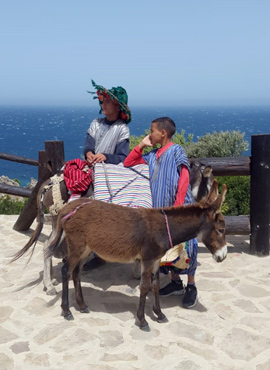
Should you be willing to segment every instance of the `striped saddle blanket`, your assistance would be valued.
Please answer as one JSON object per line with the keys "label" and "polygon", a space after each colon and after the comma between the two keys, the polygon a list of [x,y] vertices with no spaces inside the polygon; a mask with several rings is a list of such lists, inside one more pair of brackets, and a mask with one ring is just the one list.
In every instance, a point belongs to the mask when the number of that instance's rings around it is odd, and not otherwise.
{"label": "striped saddle blanket", "polygon": [[144,164],[137,165],[131,168],[124,167],[122,163],[116,165],[101,163],[97,163],[94,168],[94,198],[105,202],[109,202],[124,206],[152,208],[152,200],[149,179],[149,173],[148,166]]}

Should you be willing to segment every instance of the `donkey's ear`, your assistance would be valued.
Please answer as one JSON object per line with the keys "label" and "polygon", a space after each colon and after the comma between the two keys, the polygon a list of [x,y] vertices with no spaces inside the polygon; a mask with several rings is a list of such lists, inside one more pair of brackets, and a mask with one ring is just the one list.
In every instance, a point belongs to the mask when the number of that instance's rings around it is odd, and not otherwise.
{"label": "donkey's ear", "polygon": [[211,205],[217,198],[218,194],[218,184],[217,180],[214,180],[210,190],[209,193],[208,197],[208,201]]}
{"label": "donkey's ear", "polygon": [[208,166],[204,168],[203,171],[203,176],[206,177],[210,177],[212,173],[212,167],[210,166]]}
{"label": "donkey's ear", "polygon": [[227,192],[227,187],[224,183],[221,194],[219,196],[212,205],[211,208],[215,213],[216,214],[220,213],[221,209],[221,207],[225,199],[225,196]]}

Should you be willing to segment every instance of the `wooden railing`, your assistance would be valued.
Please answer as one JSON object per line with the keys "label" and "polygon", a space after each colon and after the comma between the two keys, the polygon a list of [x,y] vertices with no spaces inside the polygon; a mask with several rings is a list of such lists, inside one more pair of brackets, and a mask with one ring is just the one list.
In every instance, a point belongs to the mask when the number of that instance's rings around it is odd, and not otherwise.
{"label": "wooden railing", "polygon": [[45,141],[45,151],[39,151],[39,157],[38,161],[22,157],[12,155],[4,153],[0,153],[0,159],[3,159],[31,165],[38,166],[38,182],[34,189],[29,193],[29,189],[13,186],[9,186],[4,184],[0,184],[0,192],[10,194],[29,197],[27,202],[13,228],[17,231],[24,231],[29,229],[33,222],[37,214],[36,200],[39,188],[43,182],[56,173],[62,168],[65,162],[64,157],[64,148],[63,141]]}
{"label": "wooden railing", "polygon": [[[250,216],[229,216],[225,217],[226,223],[226,235],[250,235],[250,253],[263,256],[269,255],[270,249],[270,134],[264,135],[253,135],[251,138],[251,157],[246,156],[238,157],[203,158],[189,159],[199,163],[212,166],[214,176],[250,176],[250,194],[246,195],[250,197]],[[30,227],[36,216],[36,198],[39,187],[44,181],[61,169],[64,163],[64,149],[62,141],[45,141],[45,151],[39,152],[39,160],[35,161],[31,159],[8,155],[4,153],[0,153],[0,159],[11,160],[21,163],[35,165],[39,165],[39,170],[38,183],[29,196],[30,192],[26,189],[0,184],[0,192],[30,197],[17,221],[14,226],[14,230],[21,231],[27,230]]]}

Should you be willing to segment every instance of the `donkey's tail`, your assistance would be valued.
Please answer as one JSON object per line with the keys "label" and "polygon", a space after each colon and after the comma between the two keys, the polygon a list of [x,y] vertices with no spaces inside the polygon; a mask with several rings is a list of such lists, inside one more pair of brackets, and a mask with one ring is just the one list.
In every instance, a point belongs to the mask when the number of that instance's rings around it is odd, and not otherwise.
{"label": "donkey's tail", "polygon": [[45,259],[49,258],[56,254],[56,252],[61,241],[63,233],[63,225],[62,227],[63,221],[60,214],[59,213],[57,220],[56,230],[55,233],[55,237],[50,244],[46,249],[44,252],[44,255]]}
{"label": "donkey's tail", "polygon": [[36,198],[38,199],[37,204],[37,221],[38,223],[36,228],[31,237],[27,243],[20,251],[15,254],[10,262],[11,263],[15,261],[21,257],[33,246],[33,248],[28,261],[28,264],[34,252],[35,247],[43,228],[44,222],[45,207],[43,202],[43,198],[45,190],[43,188],[43,191],[39,193],[38,197]]}

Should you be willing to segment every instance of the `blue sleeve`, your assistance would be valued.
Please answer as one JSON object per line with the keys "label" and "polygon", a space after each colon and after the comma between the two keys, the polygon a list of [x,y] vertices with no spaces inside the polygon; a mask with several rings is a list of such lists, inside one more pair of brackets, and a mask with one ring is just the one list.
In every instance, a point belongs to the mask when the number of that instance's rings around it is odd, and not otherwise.
{"label": "blue sleeve", "polygon": [[120,164],[118,163],[124,162],[125,159],[129,153],[129,139],[126,139],[117,144],[114,154],[110,154],[102,153],[106,156],[106,160],[105,163],[116,164]]}
{"label": "blue sleeve", "polygon": [[177,168],[181,168],[182,165],[185,165],[188,169],[190,172],[190,167],[188,159],[185,151],[182,146],[178,144],[174,146],[174,152],[175,160]]}
{"label": "blue sleeve", "polygon": [[91,135],[87,133],[85,142],[84,151],[84,156],[86,157],[87,152],[91,151],[91,152],[95,154],[95,140]]}

